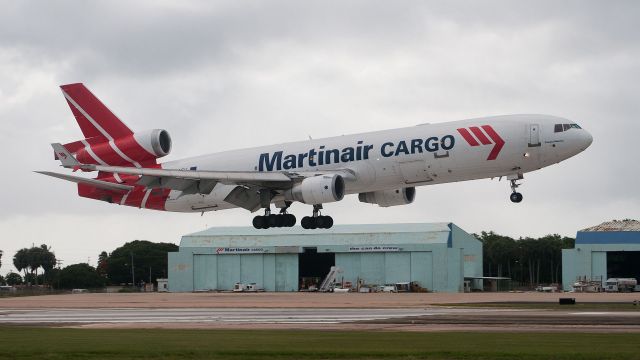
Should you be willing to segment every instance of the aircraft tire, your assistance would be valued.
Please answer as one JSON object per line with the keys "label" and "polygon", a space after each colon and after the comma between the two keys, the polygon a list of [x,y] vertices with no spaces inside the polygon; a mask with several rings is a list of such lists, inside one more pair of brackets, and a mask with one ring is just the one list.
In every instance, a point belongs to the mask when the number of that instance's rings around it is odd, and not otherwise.
{"label": "aircraft tire", "polygon": [[264,225],[264,217],[262,216],[255,216],[253,219],[253,224],[254,228],[258,229],[262,229]]}
{"label": "aircraft tire", "polygon": [[297,218],[292,214],[285,214],[284,217],[285,221],[285,225],[283,225],[287,227],[291,227],[295,226]]}
{"label": "aircraft tire", "polygon": [[333,220],[331,216],[323,216],[323,228],[326,229],[330,229],[333,225]]}
{"label": "aircraft tire", "polygon": [[510,195],[510,200],[514,203],[519,203],[523,200],[523,196],[522,194],[518,192],[515,192]]}
{"label": "aircraft tire", "polygon": [[304,216],[301,221],[301,225],[303,228],[304,229],[310,229],[310,224],[309,226],[310,218],[308,216]]}
{"label": "aircraft tire", "polygon": [[268,227],[277,227],[278,219],[278,215],[274,214],[269,214],[271,215],[266,216],[266,222]]}

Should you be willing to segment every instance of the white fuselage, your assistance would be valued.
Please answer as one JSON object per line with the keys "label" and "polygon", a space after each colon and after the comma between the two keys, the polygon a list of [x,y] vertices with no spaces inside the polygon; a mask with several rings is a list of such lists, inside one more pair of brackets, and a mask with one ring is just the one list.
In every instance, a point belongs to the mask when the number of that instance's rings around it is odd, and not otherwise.
{"label": "white fuselage", "polygon": [[[506,115],[435,124],[427,124],[404,128],[310,140],[222,152],[163,163],[162,167],[166,169],[245,171],[265,171],[308,172],[341,169],[353,173],[353,178],[345,179],[345,194],[352,194],[503,176],[517,176],[561,161],[580,153],[592,143],[592,137],[588,132],[576,126],[564,131],[557,132],[557,124],[576,124],[566,119],[543,115]],[[166,210],[184,212],[218,210],[236,207],[223,200],[236,186],[217,184],[212,193],[180,196],[180,191],[172,191],[166,203]],[[275,196],[274,201],[283,200]]]}

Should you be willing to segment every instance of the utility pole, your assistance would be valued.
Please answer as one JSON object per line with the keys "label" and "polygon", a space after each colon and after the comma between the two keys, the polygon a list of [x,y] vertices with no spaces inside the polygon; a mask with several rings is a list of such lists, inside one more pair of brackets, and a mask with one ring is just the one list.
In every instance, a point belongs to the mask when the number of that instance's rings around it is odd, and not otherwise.
{"label": "utility pole", "polygon": [[131,258],[131,266],[132,280],[132,284],[134,288],[135,286],[135,280],[134,267],[134,263],[133,252],[130,252]]}

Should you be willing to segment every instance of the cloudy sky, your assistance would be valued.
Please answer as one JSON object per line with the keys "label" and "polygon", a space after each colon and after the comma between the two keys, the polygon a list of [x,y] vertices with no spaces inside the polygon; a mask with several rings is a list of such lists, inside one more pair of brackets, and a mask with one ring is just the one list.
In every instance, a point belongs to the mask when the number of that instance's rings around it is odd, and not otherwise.
{"label": "cloudy sky", "polygon": [[[33,169],[59,171],[48,144],[78,140],[82,136],[57,86],[82,81],[133,129],[165,128],[170,132],[175,145],[167,160],[204,153],[320,137],[509,113],[545,113],[573,119],[593,134],[595,142],[587,151],[565,162],[525,176],[523,204],[510,203],[508,182],[485,180],[420,188],[412,205],[385,209],[358,202],[354,195],[325,207],[338,224],[453,221],[469,232],[489,230],[516,237],[557,233],[574,237],[576,230],[610,219],[638,218],[640,210],[638,137],[640,106],[640,1],[534,1],[403,2],[359,1],[226,1],[222,2],[174,1],[0,1],[0,6],[0,143],[3,148],[2,204],[0,208],[0,247],[5,253],[0,274],[8,273],[16,249],[46,242],[66,264],[88,261],[94,265],[101,250],[111,251],[128,240],[141,239],[178,243],[181,235],[213,226],[249,225],[253,215],[241,209],[201,215],[166,213],[117,206],[77,197],[74,184],[32,173]],[[311,211],[307,205],[295,204],[291,210],[300,217]]]}

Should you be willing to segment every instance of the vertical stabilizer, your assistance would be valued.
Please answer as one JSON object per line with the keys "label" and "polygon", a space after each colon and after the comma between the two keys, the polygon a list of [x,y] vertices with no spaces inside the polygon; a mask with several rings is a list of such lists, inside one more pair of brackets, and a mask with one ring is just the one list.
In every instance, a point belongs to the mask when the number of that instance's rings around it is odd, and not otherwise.
{"label": "vertical stabilizer", "polygon": [[124,137],[134,133],[92,93],[81,83],[61,85],[62,92],[68,103],[85,138],[91,138],[102,137],[108,140]]}

